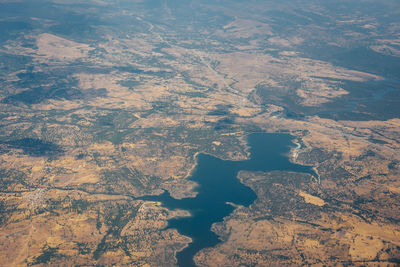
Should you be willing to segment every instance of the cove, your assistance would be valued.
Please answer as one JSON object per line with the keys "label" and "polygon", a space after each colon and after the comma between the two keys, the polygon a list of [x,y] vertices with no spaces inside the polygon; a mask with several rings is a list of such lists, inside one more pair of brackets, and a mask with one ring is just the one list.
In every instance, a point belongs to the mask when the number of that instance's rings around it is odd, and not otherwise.
{"label": "cove", "polygon": [[248,136],[248,141],[250,148],[250,159],[243,161],[235,161],[223,160],[207,154],[199,154],[197,157],[197,165],[189,179],[199,184],[196,189],[199,194],[194,198],[173,199],[167,191],[158,196],[151,196],[140,198],[144,200],[160,201],[165,208],[172,209],[182,209],[190,211],[192,217],[175,218],[168,221],[168,228],[172,228],[177,229],[179,233],[192,238],[192,242],[188,247],[177,253],[178,266],[185,267],[189,267],[196,266],[193,259],[194,255],[202,249],[217,245],[220,241],[217,235],[210,230],[213,223],[220,222],[234,210],[234,207],[226,202],[233,203],[239,205],[248,206],[253,203],[257,196],[250,188],[241,183],[237,177],[239,171],[243,170],[252,171],[266,171],[281,170],[308,173],[315,176],[315,173],[310,166],[303,166],[290,162],[287,156],[290,150],[294,145],[292,141],[293,137],[287,134],[254,133]]}

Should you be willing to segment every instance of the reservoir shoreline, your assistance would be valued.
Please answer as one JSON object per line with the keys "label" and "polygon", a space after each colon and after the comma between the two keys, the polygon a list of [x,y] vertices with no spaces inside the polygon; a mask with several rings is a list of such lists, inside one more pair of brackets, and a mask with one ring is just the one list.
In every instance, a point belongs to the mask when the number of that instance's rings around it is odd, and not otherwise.
{"label": "reservoir shoreline", "polygon": [[197,164],[190,174],[187,179],[195,182],[199,185],[195,188],[197,195],[191,198],[174,199],[166,190],[162,195],[142,197],[141,200],[157,201],[161,202],[163,206],[171,210],[178,209],[188,210],[192,216],[169,219],[167,229],[177,229],[180,234],[190,237],[193,241],[182,250],[177,253],[178,266],[185,267],[197,266],[193,259],[196,253],[205,248],[213,247],[222,241],[211,229],[214,223],[221,222],[234,211],[236,205],[247,207],[253,203],[257,197],[252,189],[240,182],[237,175],[241,171],[258,171],[265,172],[278,170],[307,173],[316,176],[315,171],[309,166],[304,166],[291,162],[288,152],[296,146],[293,142],[294,137],[288,134],[276,133],[253,133],[247,136],[249,147],[250,159],[239,161],[223,160],[208,154],[201,153],[197,154],[196,159]]}

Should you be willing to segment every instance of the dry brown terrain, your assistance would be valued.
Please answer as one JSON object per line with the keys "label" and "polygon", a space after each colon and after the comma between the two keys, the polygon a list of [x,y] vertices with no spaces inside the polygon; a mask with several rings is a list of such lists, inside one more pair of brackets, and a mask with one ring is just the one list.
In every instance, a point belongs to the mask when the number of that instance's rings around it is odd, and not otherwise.
{"label": "dry brown terrain", "polygon": [[[24,16],[34,30],[24,29],[0,39],[0,263],[5,266],[176,266],[176,253],[184,249],[191,240],[174,229],[165,229],[169,219],[191,215],[185,210],[168,210],[159,202],[140,200],[142,196],[159,195],[166,189],[173,198],[196,197],[196,184],[186,179],[196,166],[196,154],[204,153],[228,160],[242,160],[250,158],[246,136],[251,132],[290,133],[298,146],[287,155],[292,162],[313,167],[319,177],[283,171],[262,173],[240,172],[239,179],[257,193],[257,200],[249,207],[238,207],[221,223],[214,224],[212,229],[223,241],[216,246],[202,250],[194,257],[198,266],[394,266],[400,262],[400,123],[397,106],[399,102],[396,63],[400,56],[399,22],[388,19],[398,11],[385,7],[381,14],[357,12],[347,14],[344,10],[332,15],[329,7],[308,1],[277,2],[273,4],[232,2],[228,5],[217,3],[191,3],[190,15],[164,1],[158,7],[147,7],[143,1],[67,1],[56,0],[44,8],[59,8],[66,17],[50,13],[42,18],[37,13]],[[56,23],[73,15],[79,24],[66,24],[67,30]],[[377,63],[373,65],[348,55],[358,54]],[[329,53],[349,60],[344,63],[328,57]],[[386,60],[394,65],[379,65]],[[374,1],[360,0],[364,5]],[[5,5],[14,1],[0,0]],[[367,48],[357,53],[359,46]]]}

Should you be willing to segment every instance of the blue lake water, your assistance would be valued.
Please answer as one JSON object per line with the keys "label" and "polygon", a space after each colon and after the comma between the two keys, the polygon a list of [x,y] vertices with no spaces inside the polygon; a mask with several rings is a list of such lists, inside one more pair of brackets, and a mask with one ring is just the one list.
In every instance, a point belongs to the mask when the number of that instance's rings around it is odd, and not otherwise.
{"label": "blue lake water", "polygon": [[243,170],[252,171],[266,171],[281,170],[307,173],[315,175],[311,167],[291,163],[288,159],[287,155],[291,147],[294,147],[291,136],[286,134],[255,133],[248,136],[251,156],[249,160],[241,161],[234,161],[224,160],[205,154],[199,154],[197,158],[197,166],[191,175],[188,179],[197,182],[199,186],[196,189],[198,193],[195,198],[186,198],[178,200],[171,197],[168,192],[158,196],[145,197],[144,199],[151,200],[160,201],[165,208],[172,209],[182,209],[190,211],[191,217],[176,218],[169,220],[168,228],[173,228],[177,229],[179,233],[192,238],[192,243],[181,252],[177,253],[178,265],[182,267],[187,267],[196,266],[193,260],[194,255],[203,248],[212,247],[218,244],[220,241],[217,235],[210,230],[213,223],[223,221],[223,218],[229,215],[235,209],[228,202],[239,205],[248,206],[253,203],[256,198],[256,194],[248,187],[241,183],[237,177],[239,171]]}

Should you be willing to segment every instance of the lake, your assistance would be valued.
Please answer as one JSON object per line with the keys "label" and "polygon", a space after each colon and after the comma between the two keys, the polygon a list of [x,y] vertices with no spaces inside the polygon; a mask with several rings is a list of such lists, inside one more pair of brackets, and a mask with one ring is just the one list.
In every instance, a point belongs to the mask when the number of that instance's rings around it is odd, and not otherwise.
{"label": "lake", "polygon": [[220,241],[217,235],[210,230],[213,223],[220,222],[234,210],[234,207],[227,202],[239,205],[248,206],[252,204],[257,196],[250,188],[240,182],[237,176],[239,171],[243,170],[252,171],[260,171],[264,172],[268,171],[279,170],[308,173],[315,176],[315,173],[310,166],[303,166],[290,162],[287,156],[291,147],[295,146],[292,141],[294,137],[285,134],[255,133],[248,136],[248,141],[250,148],[250,160],[238,161],[222,160],[213,156],[205,154],[199,154],[197,157],[197,166],[188,179],[194,181],[199,184],[196,189],[199,194],[194,198],[173,199],[167,191],[158,196],[145,197],[146,200],[160,201],[165,208],[172,209],[181,209],[190,211],[191,217],[174,218],[170,220],[167,228],[172,228],[177,229],[179,233],[192,238],[192,242],[183,250],[177,253],[178,265],[184,267],[196,266],[193,260],[194,255],[202,249],[217,245]]}

